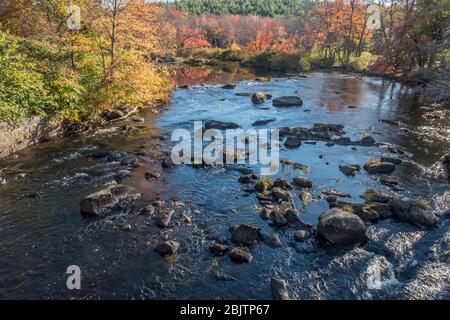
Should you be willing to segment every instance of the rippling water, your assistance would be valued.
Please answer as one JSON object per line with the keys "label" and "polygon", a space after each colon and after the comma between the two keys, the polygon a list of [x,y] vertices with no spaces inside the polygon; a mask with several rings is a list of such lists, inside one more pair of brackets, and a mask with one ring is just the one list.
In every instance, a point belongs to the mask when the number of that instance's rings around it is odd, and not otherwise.
{"label": "rippling water", "polygon": [[[306,77],[277,77],[268,82],[254,81],[255,75],[244,71],[230,73],[216,70],[186,68],[178,71],[177,83],[194,85],[189,89],[174,90],[172,102],[161,114],[144,113],[145,124],[127,124],[139,127],[139,131],[123,132],[121,122],[100,131],[29,148],[10,158],[0,161],[0,298],[79,299],[112,298],[157,299],[182,298],[231,299],[268,299],[272,297],[269,281],[270,276],[277,275],[287,280],[291,297],[301,299],[361,299],[450,298],[450,220],[442,215],[450,209],[450,189],[437,160],[450,149],[449,110],[438,110],[400,84],[380,79],[338,74],[310,74]],[[328,208],[328,204],[319,198],[322,189],[336,188],[350,193],[354,202],[362,202],[359,196],[368,188],[388,189],[373,177],[361,172],[355,177],[346,177],[337,169],[341,163],[363,163],[369,158],[390,154],[389,145],[404,147],[410,157],[392,175],[399,177],[405,194],[428,198],[434,211],[440,217],[438,226],[430,231],[390,219],[368,224],[369,243],[338,250],[327,250],[314,242],[294,243],[292,229],[275,229],[285,246],[275,249],[260,243],[250,249],[255,259],[249,264],[235,265],[227,257],[214,258],[208,249],[214,238],[230,236],[228,229],[232,224],[249,223],[257,224],[266,232],[275,232],[255,211],[258,202],[253,194],[247,194],[237,180],[240,173],[229,167],[201,168],[178,166],[164,170],[160,163],[171,146],[170,133],[177,128],[192,130],[194,120],[218,120],[235,122],[245,129],[255,120],[276,118],[268,127],[310,127],[316,122],[343,124],[348,136],[357,141],[367,133],[386,145],[379,147],[326,146],[322,141],[314,145],[304,144],[298,149],[281,151],[281,159],[290,159],[312,168],[307,176],[314,181],[314,201],[305,208],[296,200],[302,220],[315,225],[320,214]],[[97,159],[91,155],[102,150],[126,151],[141,163],[122,184],[133,187],[143,195],[134,206],[99,220],[84,219],[79,213],[79,199],[113,182],[116,173],[122,169],[119,163],[106,163],[104,159]],[[167,230],[158,230],[151,218],[130,214],[134,210],[159,198],[167,201],[178,200],[186,204],[176,212],[174,226]],[[270,102],[255,107],[248,97],[235,96],[236,92],[266,91],[275,96],[298,95],[305,101],[302,107],[275,109]],[[166,238],[176,239],[182,245],[176,256],[166,260],[153,252],[154,245]],[[74,292],[66,290],[66,267],[79,264],[82,271],[82,291]],[[276,176],[291,179],[299,173],[284,166]],[[234,276],[236,281],[217,281],[214,274],[218,271]],[[143,177],[145,172],[162,172],[160,179],[148,181]],[[178,219],[184,211],[192,215],[192,225]],[[239,81],[236,90],[223,90],[221,85]],[[125,231],[123,227],[129,224],[132,231]]]}

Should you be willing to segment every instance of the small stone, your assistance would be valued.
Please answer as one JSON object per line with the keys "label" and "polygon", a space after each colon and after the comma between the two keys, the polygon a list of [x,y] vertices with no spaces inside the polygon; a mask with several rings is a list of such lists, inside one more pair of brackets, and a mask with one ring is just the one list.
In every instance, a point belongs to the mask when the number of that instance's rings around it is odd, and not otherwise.
{"label": "small stone", "polygon": [[155,221],[158,226],[162,228],[166,228],[169,226],[173,213],[174,215],[174,210],[169,208],[161,209],[157,217],[155,217]]}
{"label": "small stone", "polygon": [[248,249],[249,248],[243,247],[236,247],[231,250],[230,255],[231,259],[236,262],[241,262],[249,263],[251,262],[253,258]]}
{"label": "small stone", "polygon": [[288,137],[285,142],[284,145],[286,148],[291,149],[297,148],[301,146],[302,142],[302,139],[298,137]]}
{"label": "small stone", "polygon": [[298,187],[303,188],[312,188],[313,186],[313,181],[305,177],[301,176],[298,176],[293,179],[293,183]]}
{"label": "small stone", "polygon": [[128,225],[124,225],[122,228],[122,231],[126,231],[128,232],[132,230],[132,226],[130,224],[126,224]]}
{"label": "small stone", "polygon": [[238,180],[240,183],[247,184],[252,182],[252,180],[253,174],[248,174],[250,175],[244,175],[240,176]]}
{"label": "small stone", "polygon": [[272,278],[271,281],[271,287],[274,300],[290,300],[287,288],[287,284],[286,281],[278,278]]}
{"label": "small stone", "polygon": [[236,85],[234,84],[227,84],[223,86],[222,85],[222,89],[235,89],[236,87]]}
{"label": "small stone", "polygon": [[354,176],[357,171],[358,173],[361,169],[362,168],[358,165],[340,165],[339,168],[339,170],[347,176]]}
{"label": "small stone", "polygon": [[263,234],[262,237],[263,242],[267,245],[271,247],[276,248],[283,247],[283,245],[277,234],[271,233],[267,234]]}
{"label": "small stone", "polygon": [[215,274],[215,278],[219,281],[233,281],[237,280],[236,278],[230,275],[226,274],[222,272],[216,272]]}
{"label": "small stone", "polygon": [[306,240],[308,236],[308,232],[307,232],[303,230],[298,230],[294,232],[294,237],[297,242],[302,242]]}
{"label": "small stone", "polygon": [[168,240],[158,245],[154,250],[160,254],[163,255],[171,255],[175,254],[179,247],[180,246],[178,242],[172,240]]}
{"label": "small stone", "polygon": [[225,255],[225,254],[229,249],[230,248],[226,245],[218,243],[215,243],[209,248],[212,253],[217,256],[221,256]]}
{"label": "small stone", "polygon": [[296,96],[283,96],[285,97],[280,97],[273,100],[273,105],[276,107],[286,107],[297,106],[301,106],[304,104],[303,103],[302,99]]}
{"label": "small stone", "polygon": [[351,195],[345,192],[335,189],[330,189],[322,191],[323,194],[328,196],[337,197],[350,198],[351,196]]}
{"label": "small stone", "polygon": [[145,175],[144,174],[146,180],[159,179],[161,175],[160,173],[156,172],[146,172]]}
{"label": "small stone", "polygon": [[275,201],[289,201],[291,200],[291,196],[289,192],[283,189],[279,188],[273,188],[271,193],[272,197]]}

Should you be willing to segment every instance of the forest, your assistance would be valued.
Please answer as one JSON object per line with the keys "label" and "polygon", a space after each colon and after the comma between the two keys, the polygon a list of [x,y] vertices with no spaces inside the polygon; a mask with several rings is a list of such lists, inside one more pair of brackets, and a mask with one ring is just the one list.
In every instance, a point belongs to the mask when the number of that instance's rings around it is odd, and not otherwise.
{"label": "forest", "polygon": [[56,113],[68,121],[96,119],[104,112],[125,105],[142,107],[164,103],[170,96],[171,83],[170,70],[165,62],[187,60],[194,64],[201,64],[211,60],[238,62],[245,66],[282,71],[308,71],[312,69],[340,68],[392,77],[424,87],[430,95],[441,101],[448,101],[448,71],[449,41],[448,36],[450,13],[449,4],[446,0],[381,1],[376,12],[369,11],[370,2],[363,0],[337,0],[333,1],[285,0],[270,1],[248,0],[186,0],[164,3],[148,3],[142,0],[78,0],[69,2],[80,7],[81,25],[80,30],[69,30],[66,23],[69,16],[67,2],[63,0],[4,0],[0,5],[0,120],[14,122],[34,114]]}

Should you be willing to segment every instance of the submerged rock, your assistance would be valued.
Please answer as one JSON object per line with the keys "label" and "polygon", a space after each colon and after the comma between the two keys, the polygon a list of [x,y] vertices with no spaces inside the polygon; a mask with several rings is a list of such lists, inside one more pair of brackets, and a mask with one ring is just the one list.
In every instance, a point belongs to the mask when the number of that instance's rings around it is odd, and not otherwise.
{"label": "submerged rock", "polygon": [[233,261],[238,262],[242,262],[249,263],[252,261],[253,257],[250,253],[248,248],[244,247],[236,247],[232,249],[230,253],[230,257]]}
{"label": "submerged rock", "polygon": [[236,85],[234,84],[227,84],[223,86],[222,85],[222,89],[235,89],[236,87]]}
{"label": "submerged rock", "polygon": [[271,281],[271,287],[274,300],[290,300],[287,288],[287,282],[284,280],[277,278],[272,278]]}
{"label": "submerged rock", "polygon": [[276,107],[284,107],[297,106],[301,106],[303,105],[303,101],[300,97],[294,96],[282,96],[284,97],[280,97],[273,100],[273,105]]}
{"label": "submerged rock", "polygon": [[283,247],[283,245],[277,234],[271,233],[267,234],[262,234],[261,238],[264,243],[269,246],[275,248]]}
{"label": "submerged rock", "polygon": [[171,255],[176,253],[176,252],[179,248],[180,244],[177,242],[172,240],[168,240],[158,245],[154,250],[155,251],[160,254],[163,255]]}
{"label": "submerged rock", "polygon": [[274,118],[270,119],[262,120],[258,120],[253,123],[252,126],[261,126],[266,125],[277,120]]}
{"label": "submerged rock", "polygon": [[240,127],[240,126],[235,123],[231,122],[226,122],[211,120],[209,120],[205,122],[205,128],[208,129],[226,130],[227,129],[236,129]]}
{"label": "submerged rock", "polygon": [[395,169],[395,165],[391,163],[387,162],[381,162],[380,160],[372,159],[365,163],[364,168],[369,174],[388,174],[392,173]]}
{"label": "submerged rock", "polygon": [[285,147],[289,149],[292,149],[300,147],[302,143],[302,139],[298,137],[292,136],[291,136],[287,138],[284,144]]}
{"label": "submerged rock", "polygon": [[364,242],[367,240],[366,231],[366,227],[363,221],[355,214],[335,208],[333,208],[322,214],[319,218],[319,223],[317,229],[318,233],[320,234],[333,244],[351,244],[359,242]]}
{"label": "submerged rock", "polygon": [[253,244],[256,240],[261,230],[258,226],[252,225],[243,224],[239,226],[238,225],[237,229],[232,232],[232,236],[231,238],[232,242],[242,244],[249,245]]}
{"label": "submerged rock", "polygon": [[437,218],[425,202],[425,201],[418,199],[412,199],[405,197],[395,197],[392,204],[393,208],[393,212],[394,216],[406,222],[419,226],[426,227],[431,227],[437,224]]}

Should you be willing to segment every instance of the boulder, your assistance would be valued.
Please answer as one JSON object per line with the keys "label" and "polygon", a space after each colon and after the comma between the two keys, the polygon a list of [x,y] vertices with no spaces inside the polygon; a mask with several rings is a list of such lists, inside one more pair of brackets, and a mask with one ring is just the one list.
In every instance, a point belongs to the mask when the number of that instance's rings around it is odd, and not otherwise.
{"label": "boulder", "polygon": [[335,208],[333,208],[322,214],[319,218],[319,223],[317,229],[318,233],[328,240],[330,242],[334,244],[350,244],[367,241],[366,231],[366,227],[363,221],[355,214]]}
{"label": "boulder", "polygon": [[154,250],[155,251],[160,254],[163,255],[172,255],[176,253],[176,252],[179,248],[180,244],[177,242],[172,240],[168,240],[158,245]]}
{"label": "boulder", "polygon": [[240,127],[240,126],[235,123],[231,122],[226,122],[211,120],[209,120],[205,122],[205,128],[208,129],[226,130],[227,129],[236,129]]}
{"label": "boulder", "polygon": [[173,213],[174,215],[174,210],[169,208],[167,208],[159,211],[158,215],[154,218],[157,225],[162,228],[166,228],[169,226]]}
{"label": "boulder", "polygon": [[296,96],[282,96],[284,97],[280,97],[273,100],[273,105],[276,107],[285,107],[298,106],[302,106],[303,104],[303,102],[301,98]]}
{"label": "boulder", "polygon": [[232,242],[242,244],[249,245],[253,244],[256,240],[261,230],[262,229],[257,226],[253,225],[242,224],[237,227],[237,229],[232,232],[232,236],[231,238]]}
{"label": "boulder", "polygon": [[230,253],[230,257],[233,261],[243,263],[243,262],[248,263],[250,263],[251,262],[253,258],[248,249],[249,248],[243,247],[236,247],[232,249]]}
{"label": "boulder", "polygon": [[395,169],[395,165],[389,162],[380,162],[382,161],[372,159],[372,160],[367,161],[364,166],[364,169],[370,174],[388,174],[392,173]]}
{"label": "boulder", "polygon": [[277,120],[274,118],[270,119],[262,120],[258,120],[253,123],[252,126],[261,126],[266,125]]}
{"label": "boulder", "polygon": [[294,177],[293,182],[297,187],[302,188],[312,188],[313,184],[312,180],[309,179],[305,177],[301,176],[296,176],[298,177]]}
{"label": "boulder", "polygon": [[120,195],[125,193],[125,186],[117,185],[112,187],[105,189],[89,195],[80,201],[80,211],[82,215],[91,216],[102,216],[108,213],[114,206],[118,204],[121,199]]}
{"label": "boulder", "polygon": [[286,281],[278,278],[272,278],[271,281],[271,287],[274,301],[275,300],[290,300],[287,288],[287,285]]}
{"label": "boulder", "polygon": [[408,223],[423,227],[431,227],[437,224],[437,218],[424,201],[422,201],[419,199],[412,199],[405,197],[395,197],[392,204],[394,216]]}
{"label": "boulder", "polygon": [[271,233],[267,233],[269,234],[262,234],[261,237],[263,242],[267,245],[271,247],[276,248],[283,247],[283,245],[277,234]]}
{"label": "boulder", "polygon": [[340,171],[347,176],[353,176],[362,169],[361,168],[359,165],[358,165],[340,165],[339,168]]}

